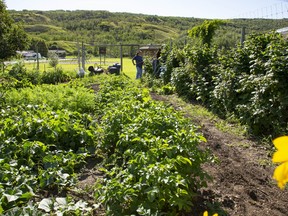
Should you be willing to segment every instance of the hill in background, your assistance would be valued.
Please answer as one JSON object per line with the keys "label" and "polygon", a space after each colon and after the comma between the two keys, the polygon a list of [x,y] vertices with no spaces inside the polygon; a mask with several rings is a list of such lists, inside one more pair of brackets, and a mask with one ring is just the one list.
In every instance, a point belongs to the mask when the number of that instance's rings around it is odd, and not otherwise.
{"label": "hill in background", "polygon": [[[27,10],[19,11],[10,10],[9,12],[15,21],[23,23],[25,29],[30,36],[40,38],[46,41],[48,47],[56,44],[59,49],[65,49],[70,55],[77,50],[76,41],[82,41],[89,46],[90,52],[94,52],[95,45],[104,44],[137,44],[163,44],[172,41],[179,43],[185,43],[187,39],[187,30],[202,23],[205,19],[178,17],[167,17],[152,15],[125,13],[114,13],[106,11],[82,11],[84,10],[70,11],[61,10],[53,11],[31,11]],[[274,30],[288,26],[288,19],[279,20],[271,19],[233,19],[228,21],[217,33],[214,40],[226,47],[235,46],[240,40],[241,34],[241,30],[244,26],[247,34]]]}

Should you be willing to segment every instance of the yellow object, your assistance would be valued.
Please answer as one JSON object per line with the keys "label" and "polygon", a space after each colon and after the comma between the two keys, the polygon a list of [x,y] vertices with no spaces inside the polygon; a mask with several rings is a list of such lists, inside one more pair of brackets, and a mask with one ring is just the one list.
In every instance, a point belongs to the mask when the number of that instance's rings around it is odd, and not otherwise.
{"label": "yellow object", "polygon": [[283,136],[273,140],[273,143],[277,150],[274,154],[272,160],[275,163],[281,163],[275,170],[273,176],[273,178],[277,181],[279,189],[284,189],[285,186],[288,181],[288,136]]}
{"label": "yellow object", "polygon": [[[203,214],[203,216],[208,216],[208,211],[205,211]],[[214,216],[218,216],[218,214],[216,213],[214,214],[212,215]]]}

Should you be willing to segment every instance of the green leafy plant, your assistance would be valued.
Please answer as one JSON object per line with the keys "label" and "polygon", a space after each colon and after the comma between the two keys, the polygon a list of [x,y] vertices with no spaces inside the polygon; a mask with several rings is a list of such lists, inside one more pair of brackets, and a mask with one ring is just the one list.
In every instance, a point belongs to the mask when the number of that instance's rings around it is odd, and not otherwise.
{"label": "green leafy plant", "polygon": [[44,199],[39,203],[38,208],[48,213],[53,212],[57,214],[66,215],[72,215],[76,216],[85,215],[90,215],[92,212],[92,208],[88,206],[86,202],[82,201],[74,202],[74,201],[64,197],[57,197],[54,199],[47,199],[49,198]]}
{"label": "green leafy plant", "polygon": [[31,88],[22,88],[21,90],[11,89],[6,92],[6,104],[10,106],[17,106],[22,104],[37,105],[42,104],[47,105],[55,110],[67,109],[71,111],[75,111],[83,113],[91,112],[95,109],[94,96],[95,98],[93,91],[88,89],[82,85],[75,85],[72,83],[68,84],[60,85],[48,85],[34,86]]}
{"label": "green leafy plant", "polygon": [[41,76],[41,83],[50,84],[55,84],[67,82],[71,80],[71,78],[68,74],[64,73],[62,68],[55,68],[55,70],[53,71],[44,71],[42,75]]}
{"label": "green leafy plant", "polygon": [[177,49],[177,47],[175,46],[173,47],[166,45],[161,52],[160,62],[165,68],[165,70],[161,73],[160,74],[161,79],[163,80],[164,84],[167,84],[171,82],[172,73],[174,68],[180,67],[184,65],[185,61],[185,57],[182,51],[182,50]]}
{"label": "green leafy plant", "polygon": [[[8,90],[0,112],[0,172],[0,181],[2,185],[0,189],[0,211],[4,214],[32,214],[36,215],[49,214],[89,215],[92,211],[102,208],[107,215],[124,214],[156,215],[163,214],[173,215],[190,211],[193,206],[194,196],[198,189],[205,186],[209,176],[201,169],[201,164],[208,160],[208,152],[199,148],[200,142],[205,142],[205,138],[197,132],[197,127],[174,110],[161,103],[154,102],[151,98],[148,90],[141,88],[123,76],[108,76],[104,75],[97,77],[97,85],[94,78],[84,78],[68,84],[54,85],[39,85],[28,88],[22,88],[17,91],[12,89]],[[105,174],[98,182],[95,188],[95,204],[81,201],[67,195],[68,188],[73,188],[77,181],[76,172],[80,170],[88,157],[101,157],[102,163],[98,165]],[[92,84],[100,86],[96,93],[86,88]],[[77,94],[81,95],[81,100],[77,100]],[[54,196],[60,193],[64,195],[60,197]]]}
{"label": "green leafy plant", "polygon": [[[65,85],[60,85],[54,86],[50,85],[32,86],[29,88],[14,89],[14,83],[10,86],[3,83],[3,88],[6,93],[1,105],[0,118],[0,125],[1,129],[0,134],[0,180],[1,184],[0,191],[0,210],[1,214],[10,215],[20,215],[24,214],[35,215],[43,215],[43,209],[38,209],[34,202],[46,194],[61,193],[64,195],[68,187],[72,187],[76,184],[77,180],[76,172],[82,167],[86,159],[90,154],[94,154],[99,132],[97,125],[97,121],[91,114],[95,107],[93,90],[92,92],[79,83],[72,83]],[[66,212],[80,216],[83,209],[80,204],[79,208],[72,208],[72,204],[79,205],[72,198],[66,208],[53,209],[50,211]]]}
{"label": "green leafy plant", "polygon": [[185,67],[176,67],[178,68],[174,68],[173,71],[171,79],[171,84],[175,89],[176,93],[180,96],[182,96],[186,98],[195,98],[195,94],[191,91],[192,79],[190,74],[188,70],[187,71]]}
{"label": "green leafy plant", "polygon": [[[105,98],[107,106],[102,108],[105,114],[100,121],[105,135],[99,147],[107,157],[104,161],[104,169],[107,177],[99,184],[95,195],[97,200],[105,206],[108,215],[123,214],[157,215],[162,214],[174,215],[179,212],[185,212],[191,210],[193,203],[193,198],[197,190],[201,187],[205,186],[208,175],[204,173],[200,166],[204,161],[208,160],[208,153],[200,150],[197,146],[206,139],[196,132],[196,128],[172,109],[160,104],[153,102],[146,91],[135,89],[127,91],[128,87],[117,88],[117,95],[111,92],[106,94]],[[100,92],[112,88],[107,84]],[[118,102],[112,104],[108,103],[111,99]],[[119,97],[123,99],[120,101],[116,100]]]}
{"label": "green leafy plant", "polygon": [[288,42],[282,38],[279,34],[273,33],[259,35],[252,35],[245,43],[244,48],[239,48],[228,54],[236,58],[226,57],[222,57],[221,64],[215,67],[219,74],[218,76],[215,76],[215,87],[211,104],[214,108],[219,107],[219,112],[223,112],[223,107],[225,107],[227,113],[231,113],[241,120],[243,124],[247,124],[253,134],[260,135],[274,134],[275,135],[283,133],[287,128],[287,119],[286,115],[287,103],[286,105],[287,88],[285,87],[287,78],[287,66],[284,59],[288,56],[286,48]]}
{"label": "green leafy plant", "polygon": [[57,66],[59,62],[59,58],[56,52],[48,52],[49,64],[49,65],[55,69],[55,72],[57,67]]}
{"label": "green leafy plant", "polygon": [[200,38],[203,45],[207,45],[208,47],[211,45],[213,37],[214,36],[216,31],[219,27],[225,23],[224,21],[220,20],[204,20],[204,22],[200,25],[194,27],[190,30],[188,31],[188,35],[191,37],[198,37]]}

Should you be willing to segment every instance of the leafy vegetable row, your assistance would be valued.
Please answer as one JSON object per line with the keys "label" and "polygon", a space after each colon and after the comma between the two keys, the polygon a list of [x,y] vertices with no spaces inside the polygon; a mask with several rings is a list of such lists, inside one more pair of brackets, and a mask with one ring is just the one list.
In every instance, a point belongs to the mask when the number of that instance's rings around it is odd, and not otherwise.
{"label": "leafy vegetable row", "polygon": [[[39,85],[15,89],[11,88],[7,90],[1,104],[0,132],[0,198],[0,212],[7,215],[27,214],[32,215],[55,214],[90,215],[102,209],[108,215],[130,215],[134,214],[147,215],[176,214],[180,212],[191,212],[195,195],[198,189],[206,185],[208,176],[201,168],[201,164],[207,161],[209,157],[208,151],[200,150],[200,142],[205,142],[205,138],[197,132],[197,127],[172,108],[162,103],[153,101],[150,96],[148,90],[139,87],[123,76],[117,77],[105,75],[80,79],[66,84],[52,85]],[[69,195],[67,191],[72,189],[80,191],[76,187],[79,172],[88,157],[103,158],[97,166],[103,173],[103,178],[99,178],[95,186],[94,199],[92,203]],[[91,85],[97,85],[96,93],[89,89]]]}

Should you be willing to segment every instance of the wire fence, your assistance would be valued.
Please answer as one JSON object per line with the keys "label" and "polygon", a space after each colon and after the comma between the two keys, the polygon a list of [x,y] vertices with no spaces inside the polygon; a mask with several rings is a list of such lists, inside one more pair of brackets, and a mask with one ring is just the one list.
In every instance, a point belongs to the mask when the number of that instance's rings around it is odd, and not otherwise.
{"label": "wire fence", "polygon": [[272,19],[283,19],[288,18],[288,1],[281,1],[283,2],[276,3],[272,5],[269,5],[265,7],[239,14],[235,17],[232,18],[253,18]]}

